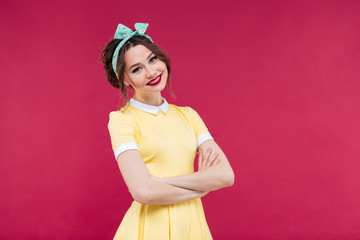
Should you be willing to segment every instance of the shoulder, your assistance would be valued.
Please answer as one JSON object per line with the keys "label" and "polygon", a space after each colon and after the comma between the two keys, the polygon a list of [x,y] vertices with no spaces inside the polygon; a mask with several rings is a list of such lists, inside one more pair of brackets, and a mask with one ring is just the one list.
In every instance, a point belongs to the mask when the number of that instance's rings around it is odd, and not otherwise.
{"label": "shoulder", "polygon": [[191,116],[195,114],[197,114],[197,113],[192,107],[186,106],[178,106],[171,104],[169,104],[169,106],[182,113],[186,115],[187,116]]}
{"label": "shoulder", "polygon": [[110,119],[115,118],[132,118],[133,114],[130,107],[127,105],[123,107],[120,110],[112,111],[109,113],[109,117]]}
{"label": "shoulder", "polygon": [[198,113],[192,107],[186,106],[179,106],[171,105],[171,107],[174,107],[176,111],[186,119],[192,125],[196,125],[200,122],[202,121],[202,120]]}
{"label": "shoulder", "polygon": [[108,126],[110,127],[114,125],[133,125],[135,122],[133,113],[130,108],[127,108],[126,106],[116,111],[111,111],[109,114],[109,121]]}

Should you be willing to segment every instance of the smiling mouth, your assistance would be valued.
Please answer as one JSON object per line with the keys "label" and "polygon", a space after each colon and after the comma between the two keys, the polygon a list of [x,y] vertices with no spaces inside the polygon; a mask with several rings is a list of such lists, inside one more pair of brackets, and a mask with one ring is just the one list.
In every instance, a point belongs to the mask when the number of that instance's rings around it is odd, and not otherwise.
{"label": "smiling mouth", "polygon": [[154,86],[160,83],[161,82],[162,74],[159,75],[155,78],[146,84],[147,85]]}

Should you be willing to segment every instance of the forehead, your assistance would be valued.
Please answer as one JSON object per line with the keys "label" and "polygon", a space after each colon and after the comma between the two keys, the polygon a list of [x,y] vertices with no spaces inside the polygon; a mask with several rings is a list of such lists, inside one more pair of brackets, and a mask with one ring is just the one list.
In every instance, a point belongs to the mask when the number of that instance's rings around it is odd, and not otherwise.
{"label": "forehead", "polygon": [[127,66],[130,66],[137,63],[142,63],[143,61],[147,61],[147,59],[152,52],[149,49],[142,45],[137,45],[135,46],[130,48],[126,51],[125,56],[125,62]]}

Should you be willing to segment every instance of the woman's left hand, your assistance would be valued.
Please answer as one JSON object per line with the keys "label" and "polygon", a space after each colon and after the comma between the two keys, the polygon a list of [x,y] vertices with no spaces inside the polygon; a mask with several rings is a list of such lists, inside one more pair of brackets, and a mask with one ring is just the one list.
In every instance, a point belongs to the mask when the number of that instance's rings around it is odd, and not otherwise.
{"label": "woman's left hand", "polygon": [[212,151],[212,149],[210,148],[208,148],[205,153],[204,155],[201,150],[199,151],[198,166],[198,171],[201,171],[217,164],[220,163],[219,153],[217,152]]}

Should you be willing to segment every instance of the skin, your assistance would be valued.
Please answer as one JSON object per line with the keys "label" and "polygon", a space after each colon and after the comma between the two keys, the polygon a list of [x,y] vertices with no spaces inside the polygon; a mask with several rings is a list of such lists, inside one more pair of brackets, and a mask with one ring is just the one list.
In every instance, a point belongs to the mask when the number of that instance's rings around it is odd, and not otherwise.
{"label": "skin", "polygon": [[[141,102],[151,105],[160,106],[162,103],[161,91],[165,88],[168,76],[168,72],[165,63],[160,60],[148,49],[142,45],[138,45],[131,48],[125,53],[125,63],[124,82],[126,86],[131,86],[134,90],[134,94],[133,98]],[[161,74],[161,82],[155,86],[146,85],[148,82],[159,76]]]}
{"label": "skin", "polygon": [[225,155],[221,149],[214,140],[207,140],[199,146],[199,171],[192,174],[180,176],[158,179],[157,180],[179,187],[198,191],[213,191],[222,188],[232,186],[234,183],[234,174],[232,169]]}
{"label": "skin", "polygon": [[[117,160],[121,173],[134,200],[143,204],[159,205],[172,204],[181,202],[205,196],[211,191],[226,187],[232,186],[234,182],[234,173],[224,153],[214,140],[207,140],[199,146],[199,162],[198,171],[192,174],[174,177],[160,179],[150,175],[148,170],[140,154],[137,150],[129,150],[124,152],[118,156]],[[138,45],[129,49],[125,54],[125,62],[124,83],[134,89],[134,94],[133,98],[148,105],[160,106],[163,102],[161,92],[165,88],[168,75],[166,64],[160,60],[148,49],[142,45]],[[150,86],[146,84],[156,78],[161,75],[161,82],[155,86]]]}

